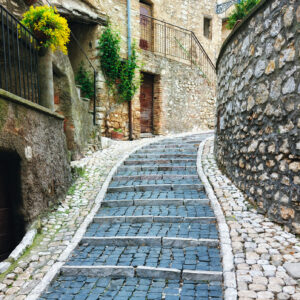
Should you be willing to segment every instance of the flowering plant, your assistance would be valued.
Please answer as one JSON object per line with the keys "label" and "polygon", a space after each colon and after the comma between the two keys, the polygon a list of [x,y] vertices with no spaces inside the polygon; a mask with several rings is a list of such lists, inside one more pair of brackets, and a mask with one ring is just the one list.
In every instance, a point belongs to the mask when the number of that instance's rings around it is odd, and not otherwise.
{"label": "flowering plant", "polygon": [[46,5],[44,6],[39,6],[35,7],[31,6],[29,10],[24,14],[21,23],[29,29],[35,35],[39,42],[40,46],[46,48],[50,47],[54,51],[58,49],[62,51],[65,54],[67,54],[67,49],[66,45],[69,41],[70,34],[70,30],[66,19],[62,17],[58,14],[57,9]]}

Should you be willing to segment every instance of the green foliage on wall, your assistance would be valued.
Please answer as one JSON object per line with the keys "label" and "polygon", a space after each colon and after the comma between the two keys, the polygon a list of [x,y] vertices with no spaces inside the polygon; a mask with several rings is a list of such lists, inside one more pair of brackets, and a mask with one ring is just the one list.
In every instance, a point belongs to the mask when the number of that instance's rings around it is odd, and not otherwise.
{"label": "green foliage on wall", "polygon": [[94,94],[94,87],[93,78],[92,74],[87,71],[86,70],[83,65],[82,62],[77,73],[76,74],[75,78],[76,84],[80,86],[81,87],[81,91],[83,96],[90,99],[93,98]]}
{"label": "green foliage on wall", "polygon": [[229,15],[228,20],[227,28],[230,29],[232,29],[235,25],[238,20],[241,20],[247,16],[252,9],[261,1],[259,0],[241,0],[240,3],[237,3],[233,12]]}
{"label": "green foliage on wall", "polygon": [[110,91],[112,90],[118,94],[118,102],[131,101],[134,95],[140,84],[140,80],[136,78],[136,72],[139,67],[137,61],[137,56],[136,47],[134,44],[132,48],[132,53],[130,57],[126,60],[122,60],[120,53],[120,34],[116,31],[112,29],[111,24],[109,24],[102,34],[98,42],[99,48],[99,54],[101,66],[103,72],[106,80],[106,83]]}

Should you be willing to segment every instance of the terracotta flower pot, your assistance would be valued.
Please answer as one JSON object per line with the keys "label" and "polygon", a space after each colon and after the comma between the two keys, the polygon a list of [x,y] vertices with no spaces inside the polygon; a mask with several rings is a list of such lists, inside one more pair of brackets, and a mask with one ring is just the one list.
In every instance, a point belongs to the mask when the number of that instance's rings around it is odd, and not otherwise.
{"label": "terracotta flower pot", "polygon": [[38,0],[24,0],[25,3],[29,6],[30,6],[38,2]]}
{"label": "terracotta flower pot", "polygon": [[120,132],[112,131],[111,134],[111,138],[115,140],[123,140],[124,138],[124,134]]}
{"label": "terracotta flower pot", "polygon": [[48,40],[48,36],[43,32],[38,30],[34,30],[34,34],[36,38],[39,42],[43,42],[43,43],[47,41]]}

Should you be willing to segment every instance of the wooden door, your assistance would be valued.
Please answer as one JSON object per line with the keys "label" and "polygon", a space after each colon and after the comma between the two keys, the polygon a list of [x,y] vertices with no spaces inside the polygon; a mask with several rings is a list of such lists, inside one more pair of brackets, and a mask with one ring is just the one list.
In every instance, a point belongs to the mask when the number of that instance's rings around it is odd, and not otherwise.
{"label": "wooden door", "polygon": [[143,82],[141,86],[140,93],[140,117],[141,129],[141,133],[152,133],[153,125],[153,88],[154,76],[149,74],[147,74],[143,73]]}
{"label": "wooden door", "polygon": [[145,3],[140,2],[140,28],[141,32],[140,43],[140,48],[146,50],[151,50],[152,42],[152,9],[150,5]]}
{"label": "wooden door", "polygon": [[9,195],[7,177],[6,173],[7,169],[6,163],[0,160],[0,165],[1,170],[0,175],[0,261],[1,261],[8,257],[12,247],[12,243],[14,239],[12,227],[11,212],[9,200]]}

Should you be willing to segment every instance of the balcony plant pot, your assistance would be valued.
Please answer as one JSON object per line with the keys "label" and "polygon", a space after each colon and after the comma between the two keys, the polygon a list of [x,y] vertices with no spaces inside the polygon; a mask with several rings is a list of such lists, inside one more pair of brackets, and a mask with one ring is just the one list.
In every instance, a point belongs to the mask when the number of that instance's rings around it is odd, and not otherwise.
{"label": "balcony plant pot", "polygon": [[24,0],[25,4],[29,6],[30,6],[38,2],[38,0]]}
{"label": "balcony plant pot", "polygon": [[121,132],[116,131],[112,131],[111,134],[111,138],[114,140],[123,140],[124,138],[124,134]]}
{"label": "balcony plant pot", "polygon": [[44,43],[48,40],[48,36],[43,32],[39,30],[34,30],[34,35],[40,44],[41,42]]}

